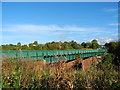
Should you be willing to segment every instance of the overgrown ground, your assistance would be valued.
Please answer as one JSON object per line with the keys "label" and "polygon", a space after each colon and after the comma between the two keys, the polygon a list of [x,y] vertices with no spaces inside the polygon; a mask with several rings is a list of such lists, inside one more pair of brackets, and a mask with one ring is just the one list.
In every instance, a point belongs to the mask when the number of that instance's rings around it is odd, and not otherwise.
{"label": "overgrown ground", "polygon": [[72,68],[68,70],[67,68],[67,70],[61,66],[64,63],[62,62],[61,61],[60,65],[53,66],[53,67],[44,63],[43,60],[35,60],[19,61],[11,59],[3,59],[2,70],[2,88],[38,88],[45,89],[43,88],[52,89],[59,89],[63,90],[70,89],[118,89],[120,88],[119,75],[118,71],[114,65],[110,63],[100,63],[96,66],[95,67],[93,63],[92,69],[84,71],[80,69],[76,69]]}

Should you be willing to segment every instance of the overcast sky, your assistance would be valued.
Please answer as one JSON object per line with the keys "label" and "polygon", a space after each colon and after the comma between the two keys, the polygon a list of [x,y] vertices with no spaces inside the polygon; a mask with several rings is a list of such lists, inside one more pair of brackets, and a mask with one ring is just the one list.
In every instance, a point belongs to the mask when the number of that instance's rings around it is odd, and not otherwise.
{"label": "overcast sky", "polygon": [[35,2],[17,2],[4,2],[2,8],[2,19],[3,27],[2,31],[3,37],[2,44],[8,44],[12,43],[13,44],[17,44],[17,42],[21,42],[23,44],[27,44],[32,42],[36,40],[40,43],[43,43],[53,41],[68,41],[75,40],[79,43],[83,42],[88,42],[92,40],[92,39],[96,39],[102,44],[106,42],[114,41],[117,40],[118,34],[118,7],[118,3],[116,2],[65,2]]}

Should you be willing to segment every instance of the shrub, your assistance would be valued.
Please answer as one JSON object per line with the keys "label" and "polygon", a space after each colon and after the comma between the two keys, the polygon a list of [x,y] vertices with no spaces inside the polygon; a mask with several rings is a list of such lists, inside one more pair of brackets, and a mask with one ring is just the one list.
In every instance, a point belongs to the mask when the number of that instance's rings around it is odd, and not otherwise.
{"label": "shrub", "polygon": [[116,89],[120,88],[120,82],[118,81],[119,75],[117,70],[116,72],[114,65],[113,65],[110,63],[101,63],[95,68],[94,66],[89,70],[84,71],[80,70],[71,69],[69,70],[65,70],[62,66],[63,63],[64,63],[65,66],[65,62],[62,62],[59,64],[62,64],[57,66],[51,67],[53,66],[49,67],[49,64],[43,64],[45,63],[41,60],[35,60],[19,61],[7,59],[5,59],[3,60],[2,71],[2,87],[5,88],[39,88],[43,89],[44,88],[51,89],[55,88],[54,89],[91,89]]}
{"label": "shrub", "polygon": [[103,61],[103,63],[112,63],[115,58],[115,55],[110,53],[108,53],[105,57]]}

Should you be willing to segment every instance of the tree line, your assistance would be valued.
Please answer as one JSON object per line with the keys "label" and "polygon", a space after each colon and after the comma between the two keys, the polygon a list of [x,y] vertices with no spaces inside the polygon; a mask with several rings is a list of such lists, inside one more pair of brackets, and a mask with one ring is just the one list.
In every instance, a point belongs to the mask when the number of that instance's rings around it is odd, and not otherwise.
{"label": "tree line", "polygon": [[92,49],[96,49],[101,47],[101,45],[99,45],[97,40],[93,39],[95,40],[93,40],[90,42],[83,42],[80,44],[79,44],[75,41],[73,40],[69,42],[60,42],[62,41],[58,42],[53,42],[55,41],[51,42],[48,42],[44,44],[39,44],[38,41],[34,41],[33,43],[29,43],[28,45],[23,45],[19,42],[15,45],[11,44],[1,45],[3,51],[4,50],[60,50],[75,49],[84,49],[82,48],[86,49],[90,49],[88,48]]}
{"label": "tree line", "polygon": [[106,57],[105,56],[105,61],[109,63],[114,63],[114,64],[119,66],[120,64],[120,42],[112,42],[106,43],[103,45],[99,45],[97,40],[93,39],[95,40],[93,40],[90,42],[83,42],[80,44],[73,40],[69,42],[60,42],[62,41],[58,42],[53,42],[55,41],[51,42],[48,42],[44,44],[39,44],[38,41],[34,41],[33,43],[29,43],[28,45],[23,45],[19,42],[15,45],[11,44],[1,45],[0,48],[2,50],[60,50],[75,49],[96,49],[103,48],[108,50],[108,53]]}

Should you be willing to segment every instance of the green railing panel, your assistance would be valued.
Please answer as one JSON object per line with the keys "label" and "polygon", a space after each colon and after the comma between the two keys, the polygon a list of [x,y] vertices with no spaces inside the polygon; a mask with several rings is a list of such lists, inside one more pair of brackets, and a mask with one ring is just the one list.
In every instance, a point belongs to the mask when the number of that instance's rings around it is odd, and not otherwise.
{"label": "green railing panel", "polygon": [[[22,57],[28,57],[29,56],[27,51],[23,51],[21,54]],[[35,53],[36,53],[36,52],[35,51]],[[36,55],[35,54],[35,56],[36,56]]]}
{"label": "green railing panel", "polygon": [[16,52],[14,51],[2,51],[2,53],[3,57],[14,58],[16,57]]}
{"label": "green railing panel", "polygon": [[[35,56],[36,56],[36,52],[34,51],[30,51],[29,53],[28,51],[28,56],[32,57]],[[23,53],[23,52],[22,51],[22,53]]]}
{"label": "green railing panel", "polygon": [[9,51],[2,51],[2,55],[6,57],[7,58],[13,58],[17,57],[20,58],[18,57],[28,58],[28,57],[34,60],[35,59],[45,59],[47,63],[48,62],[56,62],[60,60],[61,58],[65,60],[72,60],[76,59],[76,55],[80,54],[81,59],[82,58],[89,57],[97,55],[102,55],[106,52],[108,51],[103,49],[97,50],[82,50],[76,49],[78,50],[29,50],[17,51],[13,50]]}

